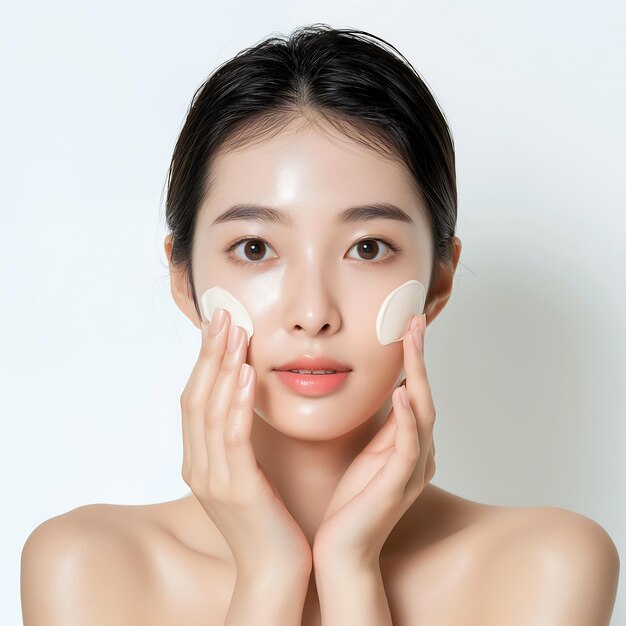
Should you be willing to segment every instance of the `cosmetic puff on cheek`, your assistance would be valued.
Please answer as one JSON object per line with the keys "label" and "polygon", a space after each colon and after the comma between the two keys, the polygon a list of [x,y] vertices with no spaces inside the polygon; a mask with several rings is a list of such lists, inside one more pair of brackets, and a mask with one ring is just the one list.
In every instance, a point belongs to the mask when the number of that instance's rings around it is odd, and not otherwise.
{"label": "cosmetic puff on cheek", "polygon": [[[409,321],[414,314],[422,314],[425,300],[425,290],[422,284],[416,280],[409,280],[404,283],[389,293],[381,305],[376,318],[376,335],[381,345],[387,345],[401,340]],[[229,311],[232,325],[238,325],[246,329],[248,345],[254,332],[252,318],[242,303],[232,294],[222,287],[215,286],[210,288],[201,295],[200,302],[200,307],[205,321],[210,321],[215,309],[222,308]]]}
{"label": "cosmetic puff on cheek", "polygon": [[416,280],[409,280],[392,291],[384,300],[378,312],[376,320],[376,334],[379,341],[383,346],[401,340],[408,327],[409,322],[413,315],[422,315],[425,301],[425,290],[422,284]]}
{"label": "cosmetic puff on cheek", "polygon": [[210,321],[216,308],[221,308],[226,310],[230,313],[232,326],[239,325],[246,330],[248,345],[254,332],[252,320],[248,312],[241,302],[233,295],[225,289],[216,286],[209,289],[202,294],[199,302],[201,311],[204,318],[203,321]]}

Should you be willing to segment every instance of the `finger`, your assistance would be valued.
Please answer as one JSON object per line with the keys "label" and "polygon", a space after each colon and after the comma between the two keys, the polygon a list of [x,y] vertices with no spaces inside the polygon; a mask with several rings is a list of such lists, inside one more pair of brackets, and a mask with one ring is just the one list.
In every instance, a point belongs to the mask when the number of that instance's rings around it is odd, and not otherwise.
{"label": "finger", "polygon": [[434,440],[432,444],[430,449],[424,472],[424,483],[430,482],[434,476],[436,469],[435,455],[434,444]]}
{"label": "finger", "polygon": [[407,374],[406,385],[411,407],[416,417],[419,444],[422,449],[426,450],[430,449],[436,413],[432,396],[431,388],[428,379],[425,365],[423,349],[423,332],[418,331],[418,346],[415,345],[412,332],[407,333],[403,340],[404,354],[404,364]]}
{"label": "finger", "polygon": [[[254,369],[251,365],[243,363],[241,367],[239,377],[227,419],[224,436],[225,449],[230,479],[233,483],[241,486],[247,484],[256,473],[259,468],[250,438],[252,426],[256,377]],[[242,374],[246,374],[247,369],[247,381],[241,382]]]}
{"label": "finger", "polygon": [[202,471],[202,467],[208,467],[208,460],[205,439],[205,430],[204,417],[206,407],[214,381],[218,373],[224,348],[224,329],[217,335],[210,335],[210,325],[202,324],[202,341],[199,355],[181,396],[181,406],[182,418],[184,425],[183,429],[185,461],[187,471],[196,466]]}
{"label": "finger", "polygon": [[401,386],[396,389],[392,395],[394,411],[397,425],[395,446],[384,468],[385,479],[397,487],[399,492],[403,495],[408,481],[414,471],[420,454],[415,417],[410,405],[405,407],[400,395],[407,391]]}
{"label": "finger", "polygon": [[[228,337],[224,342],[231,341],[232,352],[228,350],[228,345],[207,404],[205,416],[205,436],[208,453],[209,469],[209,474],[219,480],[229,480],[228,464],[224,444],[224,433],[226,422],[244,353],[247,349],[243,337],[246,333],[240,326],[230,326],[230,316],[229,314],[227,323],[230,327]],[[238,342],[234,345],[236,338]]]}
{"label": "finger", "polygon": [[394,445],[396,428],[396,424],[393,407],[391,409],[387,418],[383,425],[369,443],[365,447],[362,451],[362,454],[378,454],[385,451]]}
{"label": "finger", "polygon": [[415,475],[422,481],[426,481],[426,475],[429,470],[429,465],[434,463],[434,458],[432,442],[432,436],[428,438],[428,442],[423,445],[429,447],[422,447],[423,450],[429,452],[426,454],[422,454],[418,460]]}

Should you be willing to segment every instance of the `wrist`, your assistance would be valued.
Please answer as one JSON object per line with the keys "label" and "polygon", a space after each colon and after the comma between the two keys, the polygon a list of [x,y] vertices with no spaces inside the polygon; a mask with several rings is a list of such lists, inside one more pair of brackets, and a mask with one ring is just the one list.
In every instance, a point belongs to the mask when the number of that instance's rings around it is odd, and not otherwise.
{"label": "wrist", "polygon": [[319,577],[340,577],[351,576],[365,572],[378,572],[380,567],[378,558],[344,557],[346,558],[336,558],[332,560],[324,560],[314,561],[313,568],[315,572],[316,579]]}
{"label": "wrist", "polygon": [[362,552],[354,553],[330,554],[324,555],[319,552],[313,552],[313,567],[316,573],[343,571],[351,572],[356,571],[375,571],[379,569],[380,557],[380,552],[372,553],[371,551],[367,553]]}
{"label": "wrist", "polygon": [[276,570],[258,569],[255,571],[249,570],[244,573],[238,570],[235,585],[226,619],[225,626],[247,624],[254,624],[258,626],[291,625],[301,624],[303,611],[309,584],[308,577],[301,571],[288,574],[286,570]]}
{"label": "wrist", "polygon": [[261,566],[257,564],[256,566],[236,568],[236,583],[260,589],[263,588],[292,587],[300,584],[307,587],[312,571],[312,565]]}
{"label": "wrist", "polygon": [[337,559],[331,563],[318,563],[315,569],[315,578],[321,610],[321,620],[323,624],[376,624],[380,626],[392,626],[392,619],[379,563],[370,561],[341,560]]}

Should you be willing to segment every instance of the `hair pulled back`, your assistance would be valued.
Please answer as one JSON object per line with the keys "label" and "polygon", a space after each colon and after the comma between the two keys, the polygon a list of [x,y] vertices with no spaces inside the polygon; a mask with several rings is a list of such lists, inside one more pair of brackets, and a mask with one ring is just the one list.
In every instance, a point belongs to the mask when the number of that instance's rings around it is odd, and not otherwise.
{"label": "hair pulled back", "polygon": [[407,59],[393,46],[375,35],[357,29],[336,29],[320,23],[299,27],[289,36],[272,36],[240,52],[217,68],[194,93],[167,172],[166,222],[173,239],[170,263],[177,270],[185,270],[189,293],[201,318],[193,281],[192,264],[193,240],[199,208],[210,190],[213,179],[212,162],[217,154],[249,145],[276,133],[297,117],[314,124],[318,118],[330,124],[345,135],[375,150],[380,154],[403,163],[409,170],[414,188],[427,210],[426,216],[433,242],[433,262],[426,302],[429,303],[440,265],[452,263],[452,244],[457,218],[457,200],[454,143],[444,116],[427,86]]}

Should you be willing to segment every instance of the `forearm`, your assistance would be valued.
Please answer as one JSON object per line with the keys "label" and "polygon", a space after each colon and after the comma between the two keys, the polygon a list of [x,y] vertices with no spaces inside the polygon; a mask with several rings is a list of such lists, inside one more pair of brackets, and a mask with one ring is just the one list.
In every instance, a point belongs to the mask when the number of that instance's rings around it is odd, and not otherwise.
{"label": "forearm", "polygon": [[334,566],[333,568],[315,569],[315,577],[320,605],[322,626],[392,626],[392,620],[379,565],[375,564],[367,566],[348,565],[344,566]]}
{"label": "forearm", "polygon": [[303,609],[309,582],[309,575],[300,574],[288,577],[259,576],[255,577],[237,578],[224,626],[248,626],[252,623],[256,626],[301,626]]}

